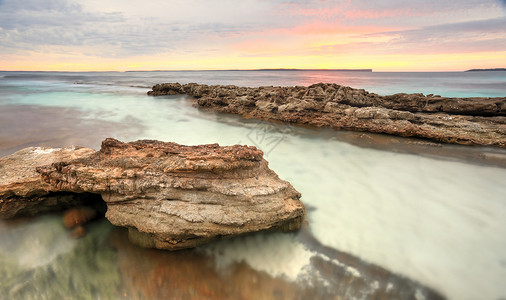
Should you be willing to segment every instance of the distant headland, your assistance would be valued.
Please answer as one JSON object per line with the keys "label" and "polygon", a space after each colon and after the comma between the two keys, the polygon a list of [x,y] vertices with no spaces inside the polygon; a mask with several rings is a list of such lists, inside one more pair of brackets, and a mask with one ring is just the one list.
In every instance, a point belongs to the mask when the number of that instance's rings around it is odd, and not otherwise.
{"label": "distant headland", "polygon": [[124,72],[166,72],[183,71],[187,71],[191,72],[194,71],[198,72],[207,71],[329,71],[352,72],[371,72],[374,70],[370,69],[308,69],[288,68],[268,68],[264,69],[235,69],[213,70],[129,70]]}
{"label": "distant headland", "polygon": [[306,69],[288,68],[275,68],[271,69],[258,69],[255,71],[343,71],[362,72],[371,72],[374,70],[370,69]]}
{"label": "distant headland", "polygon": [[464,72],[469,72],[486,71],[506,71],[506,68],[492,68],[488,69],[473,69],[467,70]]}

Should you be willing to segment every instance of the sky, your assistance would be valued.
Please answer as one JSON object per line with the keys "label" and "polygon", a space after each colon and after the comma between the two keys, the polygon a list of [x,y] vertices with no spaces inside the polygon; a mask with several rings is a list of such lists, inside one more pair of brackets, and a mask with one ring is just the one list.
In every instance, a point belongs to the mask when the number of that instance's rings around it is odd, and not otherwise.
{"label": "sky", "polygon": [[297,0],[113,0],[0,0],[0,70],[95,71],[245,69],[274,68],[370,68],[376,71],[459,71],[474,68],[506,67],[506,0],[319,0],[313,1]]}

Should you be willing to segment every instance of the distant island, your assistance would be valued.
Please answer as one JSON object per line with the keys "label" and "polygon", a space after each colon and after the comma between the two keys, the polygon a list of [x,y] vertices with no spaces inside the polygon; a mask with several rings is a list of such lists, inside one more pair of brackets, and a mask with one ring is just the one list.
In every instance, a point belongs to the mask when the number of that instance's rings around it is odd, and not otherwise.
{"label": "distant island", "polygon": [[486,71],[506,71],[506,68],[492,68],[488,69],[473,69],[467,70],[464,72],[469,72]]}
{"label": "distant island", "polygon": [[272,69],[263,69],[251,70],[254,71],[344,71],[363,72],[372,72],[372,69],[306,69],[288,68],[276,68]]}
{"label": "distant island", "polygon": [[370,69],[307,69],[287,68],[269,68],[265,69],[236,69],[214,70],[129,70],[124,72],[175,72],[184,71],[193,72],[193,71],[197,72],[210,71],[210,72],[215,71],[340,71],[349,72],[347,71],[354,72],[371,72],[374,70]]}

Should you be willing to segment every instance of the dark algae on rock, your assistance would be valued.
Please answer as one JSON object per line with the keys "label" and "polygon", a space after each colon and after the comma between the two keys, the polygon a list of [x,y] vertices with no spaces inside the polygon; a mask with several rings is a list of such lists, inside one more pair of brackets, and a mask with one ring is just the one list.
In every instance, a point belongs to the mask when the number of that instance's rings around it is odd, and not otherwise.
{"label": "dark algae on rock", "polygon": [[320,83],[305,87],[301,86],[289,87],[262,87],[254,88],[225,85],[207,85],[192,83],[182,85],[178,83],[156,84],[148,94],[153,96],[183,94],[187,94],[194,97],[197,106],[221,112],[238,114],[244,117],[288,122],[297,124],[348,130],[390,134],[405,137],[424,138],[440,142],[470,145],[481,145],[506,147],[506,97],[488,98],[479,97],[465,98],[450,98],[437,95],[409,94],[398,94],[382,96],[359,89],[333,84]]}

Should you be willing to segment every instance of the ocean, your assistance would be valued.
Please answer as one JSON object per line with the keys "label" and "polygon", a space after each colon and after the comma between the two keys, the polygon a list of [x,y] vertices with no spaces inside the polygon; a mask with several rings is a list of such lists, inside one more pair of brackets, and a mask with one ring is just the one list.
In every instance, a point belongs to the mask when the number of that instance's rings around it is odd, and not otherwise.
{"label": "ocean", "polygon": [[124,232],[104,220],[90,224],[88,236],[79,240],[70,239],[57,213],[34,218],[0,222],[0,299],[53,298],[57,297],[144,299],[327,299],[335,297],[350,299],[367,299],[378,297],[380,290],[387,291],[388,298],[430,299],[432,291],[450,299],[506,299],[506,170],[504,149],[439,144],[426,141],[373,134],[308,128],[244,119],[234,115],[220,114],[193,107],[187,95],[150,97],[145,94],[156,83],[169,82],[237,85],[242,86],[287,86],[329,82],[360,88],[383,95],[397,93],[420,93],[454,97],[506,97],[506,72],[463,72],[407,73],[310,71],[161,71],[157,72],[0,72],[0,157],[30,146],[64,147],[77,144],[98,149],[103,138],[113,137],[123,141],[154,139],[191,145],[213,143],[223,145],[244,144],[257,146],[263,150],[271,168],[283,179],[289,181],[300,192],[307,209],[307,225],[298,233],[261,233],[218,242],[192,250],[169,252],[139,248],[128,244]]}

